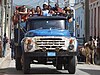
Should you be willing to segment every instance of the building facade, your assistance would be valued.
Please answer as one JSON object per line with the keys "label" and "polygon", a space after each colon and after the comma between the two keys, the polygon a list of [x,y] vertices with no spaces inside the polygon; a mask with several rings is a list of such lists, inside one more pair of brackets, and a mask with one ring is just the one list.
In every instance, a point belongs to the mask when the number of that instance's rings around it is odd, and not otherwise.
{"label": "building facade", "polygon": [[64,0],[65,4],[65,6],[69,6],[73,7],[75,4],[75,0]]}
{"label": "building facade", "polygon": [[0,1],[0,24],[1,22],[1,0]]}
{"label": "building facade", "polygon": [[84,13],[85,13],[84,6],[84,1],[82,0],[75,0],[75,7],[74,5],[75,11],[75,18],[76,26],[78,25],[80,26],[78,28],[76,27],[76,36],[79,37],[83,37],[84,34],[85,36],[85,21],[84,23],[85,18]]}
{"label": "building facade", "polygon": [[89,4],[90,18],[90,28],[89,26],[90,31],[90,35],[94,37],[94,36],[98,37],[99,36],[100,38],[100,0],[89,0]]}
{"label": "building facade", "polygon": [[1,27],[0,28],[0,33],[2,34],[0,34],[2,38],[4,37],[4,33],[6,33],[7,37],[10,38],[10,32],[11,28],[10,30],[11,26],[10,28],[11,22],[11,1],[13,0],[0,0],[1,5],[0,6],[0,23]]}
{"label": "building facade", "polygon": [[3,0],[0,0],[0,37],[1,35],[1,1]]}

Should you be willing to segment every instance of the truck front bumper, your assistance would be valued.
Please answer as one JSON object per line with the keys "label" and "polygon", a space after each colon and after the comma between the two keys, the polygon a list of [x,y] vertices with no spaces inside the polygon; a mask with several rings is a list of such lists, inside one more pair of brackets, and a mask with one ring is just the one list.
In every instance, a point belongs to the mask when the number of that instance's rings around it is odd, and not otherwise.
{"label": "truck front bumper", "polygon": [[76,56],[77,54],[77,52],[24,52],[25,57],[26,56],[33,57],[59,57],[72,56]]}

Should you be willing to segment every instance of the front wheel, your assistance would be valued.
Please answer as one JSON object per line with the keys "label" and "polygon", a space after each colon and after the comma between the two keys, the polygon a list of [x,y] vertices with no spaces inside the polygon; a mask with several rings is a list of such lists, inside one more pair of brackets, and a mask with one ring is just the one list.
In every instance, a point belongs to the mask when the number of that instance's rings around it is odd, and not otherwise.
{"label": "front wheel", "polygon": [[30,70],[30,59],[24,56],[23,59],[23,70],[24,74],[29,74]]}
{"label": "front wheel", "polygon": [[97,55],[95,52],[94,57],[94,62],[96,65],[100,65],[100,55]]}
{"label": "front wheel", "polygon": [[68,67],[68,72],[71,74],[75,74],[76,68],[76,63],[75,56],[74,56],[69,60]]}
{"label": "front wheel", "polygon": [[68,64],[64,64],[64,70],[68,70]]}
{"label": "front wheel", "polygon": [[56,69],[58,70],[62,70],[62,59],[59,57],[57,57],[56,62]]}
{"label": "front wheel", "polygon": [[18,58],[16,58],[16,69],[18,70],[22,70],[22,66],[21,59],[20,57]]}

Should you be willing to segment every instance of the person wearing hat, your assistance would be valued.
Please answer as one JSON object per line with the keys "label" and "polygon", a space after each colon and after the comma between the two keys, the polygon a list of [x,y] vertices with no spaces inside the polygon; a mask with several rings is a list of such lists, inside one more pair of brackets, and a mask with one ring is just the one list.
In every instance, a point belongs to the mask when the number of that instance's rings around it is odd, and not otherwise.
{"label": "person wearing hat", "polygon": [[43,9],[42,10],[43,16],[50,16],[48,8],[48,4],[49,3],[45,2],[43,4]]}

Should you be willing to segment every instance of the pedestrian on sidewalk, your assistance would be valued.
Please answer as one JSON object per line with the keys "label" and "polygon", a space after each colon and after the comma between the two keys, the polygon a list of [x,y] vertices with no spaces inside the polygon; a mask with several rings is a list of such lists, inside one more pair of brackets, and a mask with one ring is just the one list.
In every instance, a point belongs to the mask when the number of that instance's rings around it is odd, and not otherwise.
{"label": "pedestrian on sidewalk", "polygon": [[3,51],[2,56],[5,57],[6,47],[7,42],[8,44],[8,38],[6,37],[6,33],[4,33],[3,44]]}
{"label": "pedestrian on sidewalk", "polygon": [[11,54],[11,58],[14,59],[14,38],[12,38],[10,42]]}

